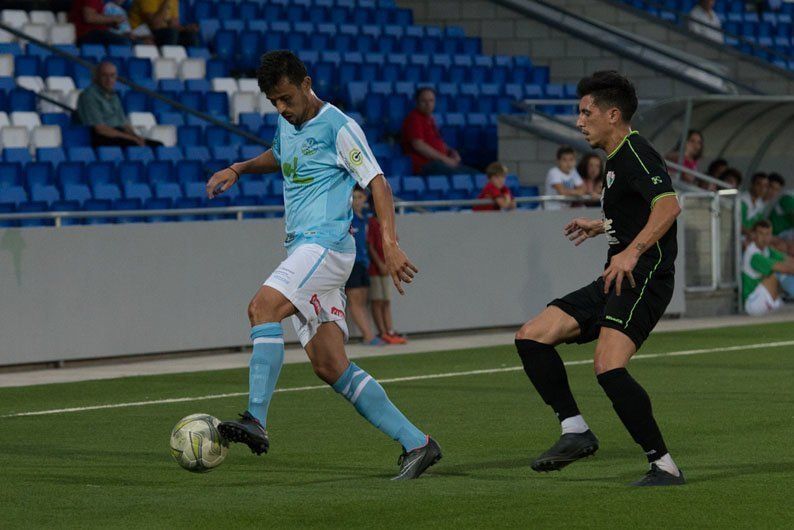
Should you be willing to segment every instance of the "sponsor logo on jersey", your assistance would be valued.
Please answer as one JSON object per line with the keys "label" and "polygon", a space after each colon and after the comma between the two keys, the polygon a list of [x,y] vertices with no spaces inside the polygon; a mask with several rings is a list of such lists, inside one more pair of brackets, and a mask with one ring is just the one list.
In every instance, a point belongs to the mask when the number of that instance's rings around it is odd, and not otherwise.
{"label": "sponsor logo on jersey", "polygon": [[362,152],[357,148],[355,148],[350,151],[349,155],[349,159],[351,163],[355,166],[359,166],[363,164],[363,157]]}
{"label": "sponsor logo on jersey", "polygon": [[658,176],[655,176],[651,178],[652,183],[655,185],[661,184],[663,180],[662,179],[662,178]]}
{"label": "sponsor logo on jersey", "polygon": [[612,184],[613,184],[615,179],[615,175],[614,171],[608,171],[606,177],[607,188],[610,188]]}
{"label": "sponsor logo on jersey", "polygon": [[331,310],[331,314],[339,317],[344,318],[345,316],[345,312],[340,309],[336,307],[332,307]]}
{"label": "sponsor logo on jersey", "polygon": [[319,148],[319,144],[317,140],[310,137],[305,140],[301,146],[301,153],[306,156],[310,156],[315,154]]}
{"label": "sponsor logo on jersey", "polygon": [[616,230],[611,227],[613,222],[611,219],[603,218],[603,224],[604,230],[607,237],[608,244],[611,245],[619,244],[619,240],[614,236]]}
{"label": "sponsor logo on jersey", "polygon": [[623,320],[618,318],[607,315],[605,318],[607,320],[613,321],[617,323],[622,325],[624,323]]}

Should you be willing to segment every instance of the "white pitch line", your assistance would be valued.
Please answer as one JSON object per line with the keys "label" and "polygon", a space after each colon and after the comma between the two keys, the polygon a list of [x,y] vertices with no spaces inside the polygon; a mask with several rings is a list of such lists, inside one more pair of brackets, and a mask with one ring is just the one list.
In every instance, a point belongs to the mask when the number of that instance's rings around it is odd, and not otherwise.
{"label": "white pitch line", "polygon": [[[248,392],[236,392],[201,396],[174,398],[156,400],[120,403],[25,412],[4,415],[0,418],[48,415],[107,409],[122,408],[183,402],[189,402],[246,396]],[[787,346],[794,346],[794,340],[701,349],[696,349],[654,354],[641,354],[634,356],[633,360],[680,356],[687,356],[708,353],[775,348]],[[522,370],[521,366],[421,375],[378,380],[382,384],[467,376],[499,373]],[[314,385],[308,386],[277,389],[274,392],[296,392],[313,390],[328,389],[329,385]],[[566,366],[593,364],[591,359],[564,362]]]}

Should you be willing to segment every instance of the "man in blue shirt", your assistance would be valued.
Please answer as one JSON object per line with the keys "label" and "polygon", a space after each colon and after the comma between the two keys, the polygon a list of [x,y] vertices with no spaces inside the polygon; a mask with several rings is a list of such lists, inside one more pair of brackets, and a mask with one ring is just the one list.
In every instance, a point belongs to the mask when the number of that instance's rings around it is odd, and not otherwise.
{"label": "man in blue shirt", "polygon": [[344,347],[348,333],[345,321],[345,300],[343,289],[355,262],[355,243],[350,231],[352,218],[351,195],[356,184],[371,190],[376,211],[381,221],[387,267],[396,287],[403,294],[402,282],[410,283],[417,270],[397,244],[393,200],[390,187],[372,153],[358,124],[332,105],[319,99],[314,92],[305,66],[292,52],[280,50],[263,55],[258,74],[259,87],[281,114],[271,149],[250,160],[236,163],[212,176],[207,185],[208,198],[212,199],[236,183],[241,174],[282,172],[284,180],[285,214],[287,257],[265,282],[249,304],[248,313],[252,328],[253,354],[250,362],[248,407],[239,420],[220,423],[219,430],[226,440],[247,444],[257,455],[267,451],[270,445],[266,429],[267,411],[283,361],[284,351],[281,321],[290,316],[316,374],[354,405],[357,411],[376,427],[402,444],[401,469],[395,479],[414,479],[441,458],[440,448],[434,440],[418,429],[393,405],[377,381],[347,358]]}

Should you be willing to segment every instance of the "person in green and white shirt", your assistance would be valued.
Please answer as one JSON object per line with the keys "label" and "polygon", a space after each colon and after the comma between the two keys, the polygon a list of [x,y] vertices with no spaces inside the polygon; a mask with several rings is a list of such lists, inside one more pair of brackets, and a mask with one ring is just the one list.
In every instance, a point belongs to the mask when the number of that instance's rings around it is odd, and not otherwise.
{"label": "person in green and white shirt", "polygon": [[764,173],[755,173],[752,177],[749,190],[740,194],[742,232],[748,234],[756,222],[765,218],[766,214],[766,203],[764,199],[766,195],[769,184],[768,176]]}
{"label": "person in green and white shirt", "polygon": [[752,241],[745,251],[743,258],[742,271],[742,292],[746,314],[757,316],[767,314],[780,309],[783,303],[780,295],[782,290],[779,276],[794,274],[794,259],[770,247],[772,239],[772,225],[764,219],[755,223],[750,233]]}
{"label": "person in green and white shirt", "polygon": [[794,190],[785,190],[785,181],[782,176],[773,172],[769,176],[769,188],[766,197],[766,201],[769,205],[769,211],[768,218],[772,226],[772,233],[774,237],[773,246],[777,249],[794,256]]}

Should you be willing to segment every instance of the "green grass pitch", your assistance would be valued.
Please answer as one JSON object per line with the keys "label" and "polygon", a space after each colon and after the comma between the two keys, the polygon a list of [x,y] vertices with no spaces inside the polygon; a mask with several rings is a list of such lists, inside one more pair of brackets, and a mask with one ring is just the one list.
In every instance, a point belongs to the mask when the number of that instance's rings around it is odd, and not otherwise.
{"label": "green grass pitch", "polygon": [[[635,359],[629,369],[649,392],[669,448],[690,481],[684,488],[640,489],[625,486],[646,471],[645,457],[621,426],[587,363],[568,366],[568,375],[584,415],[602,442],[598,454],[554,474],[537,474],[529,468],[530,461],[559,435],[559,426],[520,370],[389,383],[384,385],[392,400],[415,422],[439,440],[445,457],[417,482],[391,483],[400,448],[359,417],[350,405],[329,389],[283,392],[274,396],[270,414],[271,454],[257,458],[244,447],[233,445],[224,464],[208,474],[191,474],[180,469],[168,453],[169,430],[179,418],[198,411],[229,419],[245,407],[245,398],[237,397],[25,417],[8,417],[20,412],[246,391],[246,370],[154,376],[0,390],[0,501],[3,528],[126,528],[443,527],[601,527],[605,528],[794,527],[791,494],[794,483],[794,325],[787,323],[652,335],[641,354],[730,347],[729,351]],[[511,344],[500,347],[365,359],[358,363],[379,379],[513,367],[519,364]],[[284,366],[279,388],[319,385],[307,364]],[[566,362],[591,357],[593,346],[567,346],[559,348]],[[790,345],[742,348],[736,346],[785,341]]]}

